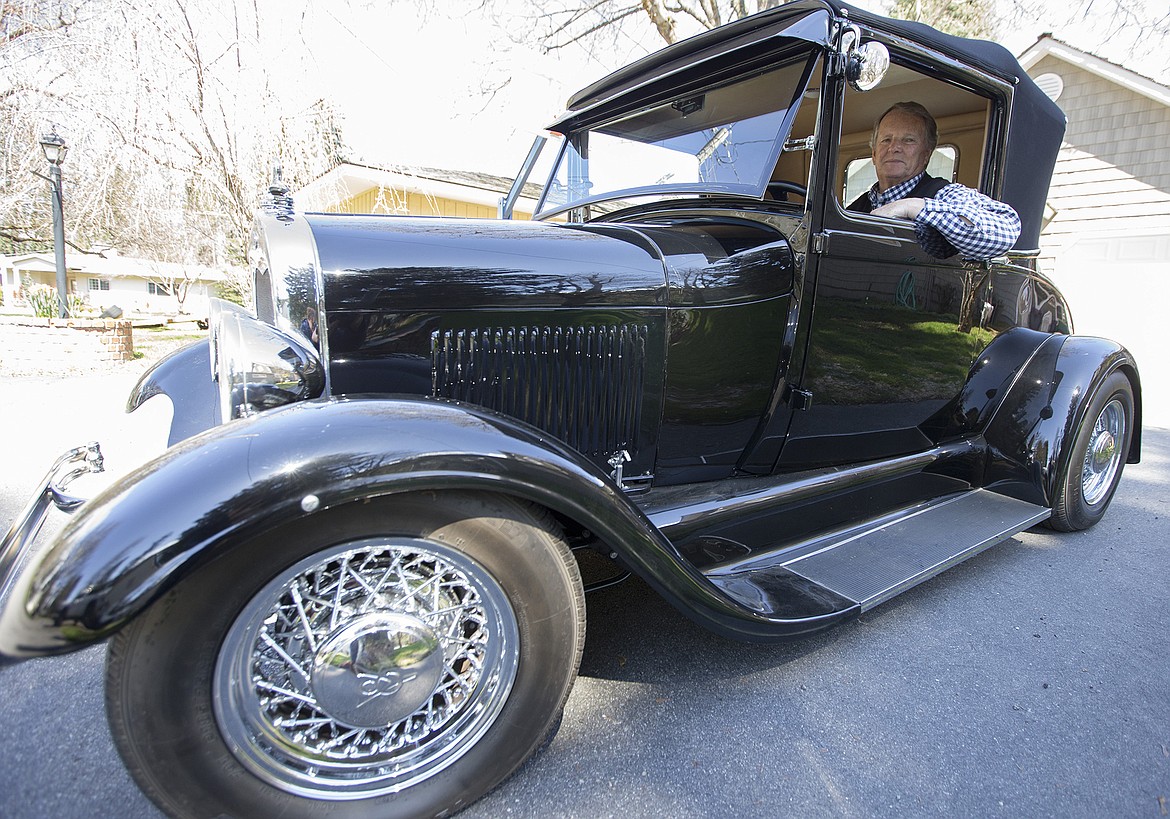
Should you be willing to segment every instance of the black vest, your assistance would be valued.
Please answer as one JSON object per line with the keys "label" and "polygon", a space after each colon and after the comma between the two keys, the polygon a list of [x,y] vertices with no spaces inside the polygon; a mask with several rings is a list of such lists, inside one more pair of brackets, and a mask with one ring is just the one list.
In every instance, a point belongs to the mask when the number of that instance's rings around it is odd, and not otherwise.
{"label": "black vest", "polygon": [[[951,183],[941,178],[924,175],[915,187],[902,198],[932,198]],[[872,207],[867,190],[846,208],[854,212],[871,213]]]}

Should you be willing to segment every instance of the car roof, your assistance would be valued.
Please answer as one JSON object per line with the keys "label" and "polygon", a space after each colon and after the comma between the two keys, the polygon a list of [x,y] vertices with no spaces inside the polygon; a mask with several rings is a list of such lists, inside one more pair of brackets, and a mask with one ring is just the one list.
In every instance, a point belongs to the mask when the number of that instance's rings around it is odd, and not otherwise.
{"label": "car roof", "polygon": [[990,75],[1013,88],[1006,135],[1007,147],[999,197],[1017,210],[1024,225],[1016,250],[1036,250],[1051,176],[1067,121],[1061,109],[1039,89],[1009,51],[995,42],[962,38],[940,32],[925,24],[886,18],[836,0],[798,0],[713,29],[661,49],[590,84],[569,98],[566,112],[550,130],[570,131],[594,119],[593,114],[618,109],[659,89],[686,82],[698,75],[717,73],[720,65],[741,60],[765,48],[777,36],[827,45],[833,35],[833,19],[846,18],[872,33],[909,41],[977,71]]}

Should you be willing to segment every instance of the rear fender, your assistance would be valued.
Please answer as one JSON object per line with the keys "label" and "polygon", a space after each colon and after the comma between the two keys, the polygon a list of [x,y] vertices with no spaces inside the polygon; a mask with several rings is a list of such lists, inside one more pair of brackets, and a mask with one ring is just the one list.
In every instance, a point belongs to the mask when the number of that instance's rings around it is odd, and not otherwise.
{"label": "rear fender", "polygon": [[1052,336],[1037,352],[1022,371],[985,432],[989,456],[986,485],[1021,499],[1047,506],[1052,504],[1069,450],[1095,391],[1113,372],[1122,371],[1133,386],[1135,404],[1134,428],[1126,463],[1136,463],[1140,460],[1142,411],[1140,378],[1133,356],[1124,347],[1106,339],[1084,336]]}

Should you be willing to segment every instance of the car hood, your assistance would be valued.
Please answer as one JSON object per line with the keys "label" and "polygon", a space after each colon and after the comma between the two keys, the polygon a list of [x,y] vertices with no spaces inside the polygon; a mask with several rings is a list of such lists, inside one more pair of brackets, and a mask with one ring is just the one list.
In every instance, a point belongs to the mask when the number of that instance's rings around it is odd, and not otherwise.
{"label": "car hood", "polygon": [[307,214],[324,284],[326,310],[396,312],[424,309],[461,310],[500,307],[533,309],[590,306],[660,307],[666,305],[666,268],[661,251],[641,230],[617,225],[570,225],[492,220]]}

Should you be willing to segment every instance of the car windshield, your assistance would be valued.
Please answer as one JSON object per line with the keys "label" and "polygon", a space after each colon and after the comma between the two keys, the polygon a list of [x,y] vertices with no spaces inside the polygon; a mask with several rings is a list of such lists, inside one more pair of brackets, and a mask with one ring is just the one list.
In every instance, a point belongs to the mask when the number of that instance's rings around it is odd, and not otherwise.
{"label": "car windshield", "polygon": [[639,197],[705,194],[763,196],[806,81],[812,56],[734,82],[689,94],[567,136],[542,197],[536,216],[543,217],[588,205],[591,216],[628,206]]}

